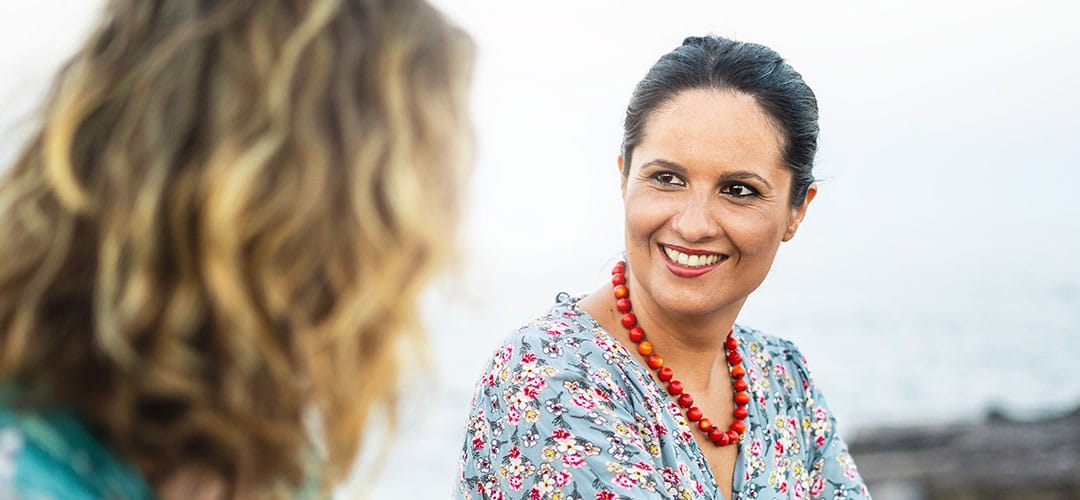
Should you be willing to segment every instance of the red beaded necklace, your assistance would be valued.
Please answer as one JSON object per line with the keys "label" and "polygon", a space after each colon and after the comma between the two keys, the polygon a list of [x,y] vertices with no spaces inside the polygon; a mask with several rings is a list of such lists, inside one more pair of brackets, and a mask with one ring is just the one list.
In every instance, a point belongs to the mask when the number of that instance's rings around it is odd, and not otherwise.
{"label": "red beaded necklace", "polygon": [[663,358],[657,353],[653,352],[653,345],[646,340],[644,331],[637,323],[636,317],[631,311],[631,305],[625,274],[625,262],[619,261],[612,271],[612,281],[617,309],[622,313],[621,324],[628,329],[629,337],[637,346],[638,353],[644,357],[648,366],[657,372],[657,377],[667,385],[667,393],[676,398],[679,405],[686,410],[686,415],[690,422],[697,422],[697,426],[715,445],[720,447],[737,443],[741,435],[746,432],[747,405],[750,401],[747,383],[745,379],[746,372],[742,365],[742,357],[737,351],[738,343],[730,330],[725,341],[726,355],[733,383],[735,408],[733,412],[734,420],[727,431],[713,425],[697,406],[692,406],[694,401],[692,396],[684,391],[682,383],[674,378],[674,374],[671,368],[663,366]]}

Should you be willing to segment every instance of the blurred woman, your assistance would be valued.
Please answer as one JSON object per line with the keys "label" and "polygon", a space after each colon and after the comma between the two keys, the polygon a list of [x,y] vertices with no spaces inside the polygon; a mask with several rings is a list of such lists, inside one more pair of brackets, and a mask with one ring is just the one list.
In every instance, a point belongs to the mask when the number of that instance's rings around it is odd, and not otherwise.
{"label": "blurred woman", "polygon": [[458,498],[714,499],[729,498],[862,498],[868,495],[830,413],[797,348],[789,342],[734,323],[744,303],[766,277],[780,244],[793,238],[817,191],[812,173],[818,133],[816,97],[797,72],[769,47],[716,37],[692,37],[658,61],[636,87],[626,113],[623,144],[618,163],[625,214],[625,261],[614,265],[611,282],[581,298],[562,294],[553,309],[511,335],[497,352],[478,385],[466,430]]}
{"label": "blurred woman", "polygon": [[0,185],[0,498],[229,498],[318,496],[348,473],[373,410],[393,411],[395,380],[404,368],[403,353],[424,343],[414,312],[418,293],[450,255],[470,140],[465,101],[472,42],[423,0],[115,0],[108,3],[100,27],[61,72],[36,132]]}

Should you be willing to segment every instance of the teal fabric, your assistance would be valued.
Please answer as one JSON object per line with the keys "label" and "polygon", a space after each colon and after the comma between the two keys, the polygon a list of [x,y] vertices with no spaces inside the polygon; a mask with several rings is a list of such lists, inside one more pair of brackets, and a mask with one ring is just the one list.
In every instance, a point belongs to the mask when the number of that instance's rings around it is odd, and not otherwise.
{"label": "teal fabric", "polygon": [[17,410],[6,403],[0,405],[0,498],[33,500],[58,499],[70,500],[93,499],[152,499],[154,495],[135,469],[122,461],[102,445],[73,414],[61,411],[39,412]]}

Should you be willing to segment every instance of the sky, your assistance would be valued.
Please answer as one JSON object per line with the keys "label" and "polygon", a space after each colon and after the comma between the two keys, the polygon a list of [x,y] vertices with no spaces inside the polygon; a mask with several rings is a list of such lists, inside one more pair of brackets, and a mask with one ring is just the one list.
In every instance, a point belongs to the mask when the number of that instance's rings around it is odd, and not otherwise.
{"label": "sky", "polygon": [[[837,415],[853,430],[923,418],[928,406],[933,420],[972,419],[994,404],[1027,415],[1080,403],[1080,384],[1060,381],[1080,348],[1080,212],[1075,193],[1080,185],[1080,9],[1069,2],[820,1],[816,2],[642,1],[548,1],[438,0],[434,2],[473,35],[477,47],[472,103],[476,134],[476,160],[460,244],[464,254],[457,273],[447,274],[426,298],[424,307],[438,376],[424,388],[431,396],[399,440],[375,497],[395,498],[412,467],[431,474],[430,491],[441,497],[450,487],[469,391],[485,360],[503,336],[550,305],[556,292],[583,293],[597,288],[622,248],[622,210],[616,165],[624,109],[634,85],[659,56],[677,46],[685,36],[709,33],[766,44],[785,57],[817,93],[822,117],[816,171],[821,188],[796,239],[782,247],[770,276],[748,302],[739,321],[794,339],[806,354]],[[0,3],[0,166],[7,163],[21,136],[12,125],[31,108],[61,59],[78,44],[100,5],[96,0]]]}

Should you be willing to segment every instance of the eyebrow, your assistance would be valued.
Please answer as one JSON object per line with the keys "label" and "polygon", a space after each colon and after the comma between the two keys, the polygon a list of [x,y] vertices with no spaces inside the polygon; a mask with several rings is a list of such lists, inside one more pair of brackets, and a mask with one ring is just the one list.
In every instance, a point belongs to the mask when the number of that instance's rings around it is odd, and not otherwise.
{"label": "eyebrow", "polygon": [[[770,189],[772,188],[771,184],[764,178],[752,172],[746,171],[727,172],[721,176],[721,181],[746,180],[755,180],[763,184]],[[652,167],[658,167],[670,170],[685,177],[688,173],[688,169],[677,163],[662,159],[653,159],[641,166],[641,169]]]}

